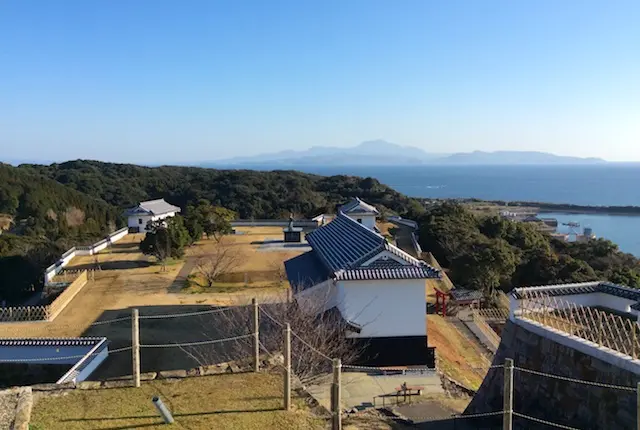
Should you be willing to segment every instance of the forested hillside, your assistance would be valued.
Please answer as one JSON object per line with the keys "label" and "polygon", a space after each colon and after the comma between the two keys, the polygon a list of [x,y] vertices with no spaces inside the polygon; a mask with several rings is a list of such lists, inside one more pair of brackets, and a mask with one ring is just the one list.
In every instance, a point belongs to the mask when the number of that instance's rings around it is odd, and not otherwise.
{"label": "forested hillside", "polygon": [[490,291],[499,288],[506,290],[517,286],[604,279],[640,288],[640,261],[631,255],[620,252],[614,243],[601,239],[585,243],[564,243],[538,231],[532,225],[502,220],[498,217],[476,217],[461,205],[446,203],[425,210],[417,200],[405,196],[371,178],[343,176],[324,177],[292,171],[219,170],[202,168],[165,166],[152,168],[133,165],[78,160],[49,166],[29,165],[14,167],[0,164],[0,212],[15,218],[11,233],[0,234],[0,299],[20,300],[32,287],[40,288],[42,269],[57,259],[61,251],[80,242],[87,243],[124,224],[121,214],[122,209],[148,199],[163,198],[183,208],[183,214],[187,215],[205,199],[216,207],[230,209],[243,218],[284,218],[292,212],[299,216],[311,217],[323,211],[332,211],[351,197],[357,196],[376,206],[383,214],[393,212],[419,221],[422,250],[432,252],[442,265],[450,270],[450,276],[456,285]]}
{"label": "forested hillside", "polygon": [[444,203],[430,209],[419,219],[421,246],[423,250],[432,252],[441,264],[450,270],[450,277],[457,286],[489,291],[500,288],[507,291],[514,287],[569,282],[579,282],[597,280],[605,280],[640,288],[640,260],[629,254],[621,252],[615,244],[605,239],[599,239],[583,243],[569,243],[555,239],[539,231],[529,223],[520,223],[504,220],[497,216],[477,217],[461,205],[453,203]]}
{"label": "forested hillside", "polygon": [[100,199],[92,197],[72,189],[43,176],[27,170],[0,164],[0,213],[5,221],[2,227],[5,231],[0,236],[0,301],[6,300],[10,303],[18,302],[27,296],[34,290],[41,288],[43,269],[59,259],[61,253],[70,247],[79,244],[87,244],[103,237],[122,223],[118,210]]}
{"label": "forested hillside", "polygon": [[73,236],[91,236],[100,235],[114,229],[120,218],[119,211],[102,200],[77,191],[29,170],[17,168],[0,163],[0,213],[10,215],[14,221],[13,229],[21,234],[31,236],[44,236],[53,240]]}
{"label": "forested hillside", "polygon": [[163,198],[183,208],[183,214],[188,214],[190,205],[197,205],[205,199],[215,206],[231,209],[243,218],[286,218],[292,212],[299,216],[314,216],[323,211],[332,211],[353,196],[360,196],[384,211],[389,210],[402,214],[419,213],[421,205],[373,179],[343,176],[323,177],[291,171],[266,172],[243,170],[223,170],[168,166],[152,168],[126,164],[117,164],[78,160],[49,166],[35,165],[9,166],[0,164],[0,214],[8,214],[1,220],[14,219],[10,231],[0,235],[0,300],[6,299],[11,303],[19,302],[33,290],[41,288],[43,269],[58,259],[60,254],[71,246],[90,243],[123,225],[122,210],[145,200]]}
{"label": "forested hillside", "polygon": [[161,197],[183,208],[201,199],[206,199],[216,206],[222,206],[237,212],[241,218],[270,218],[287,217],[291,211],[301,216],[314,216],[324,210],[335,210],[335,206],[344,203],[349,197],[358,196],[377,206],[403,214],[410,210],[419,210],[421,206],[413,200],[380,183],[376,179],[345,176],[324,177],[293,171],[222,170],[190,167],[165,166],[152,168],[128,164],[119,164],[77,160],[48,166],[34,165],[21,165],[20,169],[39,173],[86,194],[99,197],[110,204],[122,208],[134,205],[139,201]]}

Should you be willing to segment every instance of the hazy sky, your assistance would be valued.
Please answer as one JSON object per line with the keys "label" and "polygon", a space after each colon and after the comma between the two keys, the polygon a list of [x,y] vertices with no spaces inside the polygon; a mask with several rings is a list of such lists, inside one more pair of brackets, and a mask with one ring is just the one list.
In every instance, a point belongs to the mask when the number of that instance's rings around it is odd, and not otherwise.
{"label": "hazy sky", "polygon": [[63,160],[81,158],[150,163],[197,161],[319,145],[352,146],[364,140],[379,138],[436,152],[483,150],[538,150],[577,156],[597,156],[612,160],[640,160],[640,0],[507,0],[503,1],[367,0],[144,1],[140,0],[1,0],[0,9],[0,159]]}

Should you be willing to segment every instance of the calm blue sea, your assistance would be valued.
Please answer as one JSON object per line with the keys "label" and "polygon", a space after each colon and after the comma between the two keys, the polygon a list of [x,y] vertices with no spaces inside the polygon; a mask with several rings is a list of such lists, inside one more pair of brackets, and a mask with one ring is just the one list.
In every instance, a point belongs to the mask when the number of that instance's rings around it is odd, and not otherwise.
{"label": "calm blue sea", "polygon": [[[469,167],[457,166],[367,167],[357,166],[352,167],[336,166],[298,167],[299,170],[325,175],[344,174],[373,177],[407,195],[418,197],[451,198],[473,197],[490,200],[532,201],[588,205],[619,206],[629,205],[640,206],[640,165],[600,165],[596,166],[473,166]],[[560,223],[572,221],[592,228],[597,237],[605,237],[617,243],[622,250],[640,257],[640,216],[620,216],[554,213],[549,216],[557,217]]]}

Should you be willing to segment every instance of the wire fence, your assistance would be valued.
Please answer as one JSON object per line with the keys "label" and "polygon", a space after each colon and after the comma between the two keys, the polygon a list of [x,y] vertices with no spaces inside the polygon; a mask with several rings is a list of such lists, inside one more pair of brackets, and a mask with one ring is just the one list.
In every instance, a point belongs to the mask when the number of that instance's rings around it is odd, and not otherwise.
{"label": "wire fence", "polygon": [[[136,316],[137,312],[125,317],[118,317],[92,323],[89,327],[95,327],[130,322],[132,334],[136,329],[144,335],[142,341],[136,341],[137,337],[133,335],[131,344],[109,350],[109,356],[129,351],[132,355],[132,370],[134,379],[141,374],[140,353],[144,359],[147,349],[153,362],[158,360],[157,350],[164,349],[183,352],[201,365],[215,364],[216,354],[207,359],[197,356],[192,350],[199,348],[217,349],[223,345],[238,344],[243,348],[234,350],[240,359],[255,358],[253,371],[259,371],[266,359],[286,377],[283,392],[285,409],[291,406],[291,377],[298,376],[302,382],[317,384],[317,395],[330,398],[329,407],[332,413],[333,428],[339,428],[343,407],[340,394],[343,387],[359,380],[353,375],[360,373],[372,376],[379,386],[382,395],[393,395],[407,397],[407,392],[384,392],[386,386],[379,377],[410,376],[435,376],[437,370],[427,367],[387,366],[369,366],[347,363],[343,365],[338,357],[332,357],[332,353],[318,345],[313,332],[299,332],[286,321],[286,315],[270,310],[256,303],[252,306],[219,308],[198,311]],[[235,333],[223,332],[224,336],[194,340],[184,339],[179,342],[153,342],[144,338],[145,321],[167,320],[175,324],[176,319],[215,316],[221,318],[218,323],[232,321],[227,314],[234,310],[242,321],[233,327],[244,329]],[[505,371],[505,385],[510,381],[513,396],[514,375],[532,375],[590,387],[597,387],[639,395],[637,387],[569,377],[514,365],[510,359],[503,363],[480,368]],[[501,415],[511,420],[515,418],[562,429],[575,429],[568,423],[558,423],[548,419],[549,417],[532,416],[521,410],[515,410],[506,401],[503,410],[460,415],[451,418],[466,420],[471,419],[494,418]],[[0,363],[32,363],[86,358],[101,352],[91,354],[36,358],[32,357],[1,359]],[[568,314],[559,314],[554,311],[553,316],[574,329],[581,320],[571,320]],[[555,303],[551,301],[536,301],[535,309],[547,309]],[[311,370],[302,365],[303,361],[316,363]],[[426,419],[431,417],[413,417],[414,420]],[[202,337],[213,337],[211,331]],[[536,317],[544,318],[538,311]],[[271,328],[265,331],[265,323]],[[153,332],[162,331],[162,327]],[[328,397],[326,389],[331,391]],[[138,353],[137,364],[135,357]]]}

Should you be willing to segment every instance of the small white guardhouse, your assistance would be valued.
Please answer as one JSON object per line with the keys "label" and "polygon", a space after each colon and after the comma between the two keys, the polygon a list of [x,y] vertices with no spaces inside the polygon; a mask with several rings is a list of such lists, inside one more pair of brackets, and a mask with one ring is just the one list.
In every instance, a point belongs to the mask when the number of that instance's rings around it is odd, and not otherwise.
{"label": "small white guardhouse", "polygon": [[170,204],[163,199],[157,199],[139,203],[136,207],[127,210],[124,215],[128,217],[128,227],[131,232],[142,232],[147,231],[147,226],[149,222],[163,219],[174,216],[182,210],[178,207]]}
{"label": "small white guardhouse", "polygon": [[378,210],[373,206],[363,201],[357,197],[340,207],[339,211],[361,224],[372,230],[376,229],[376,218],[379,214]]}
{"label": "small white guardhouse", "polygon": [[284,262],[287,276],[297,302],[303,307],[305,302],[322,304],[315,312],[337,312],[348,328],[346,335],[363,348],[361,364],[386,366],[395,365],[433,365],[433,351],[427,345],[426,310],[426,279],[440,278],[440,271],[413,257],[387,241],[384,237],[357,220],[341,210],[334,220],[305,236],[312,250]]}

